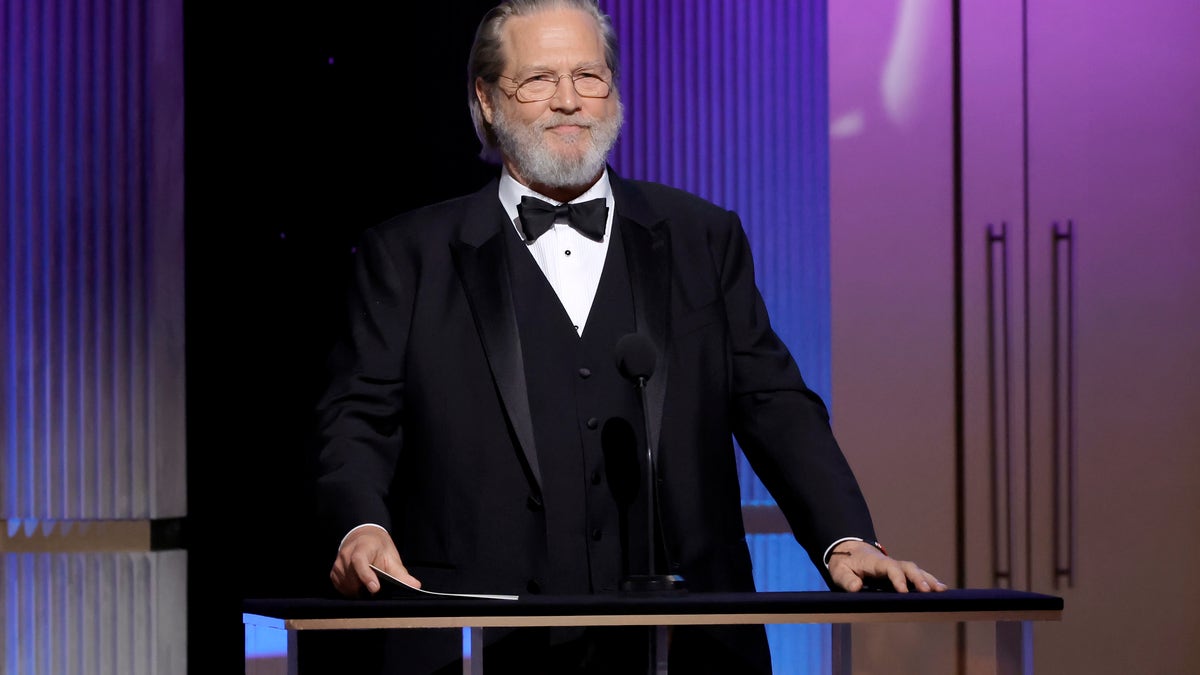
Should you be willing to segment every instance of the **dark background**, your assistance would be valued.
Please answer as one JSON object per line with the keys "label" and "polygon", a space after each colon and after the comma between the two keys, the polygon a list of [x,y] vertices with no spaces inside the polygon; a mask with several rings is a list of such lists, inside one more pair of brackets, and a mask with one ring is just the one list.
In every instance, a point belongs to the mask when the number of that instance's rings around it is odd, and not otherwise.
{"label": "dark background", "polygon": [[188,450],[189,666],[191,673],[241,672],[243,652],[240,600],[244,597],[328,595],[330,551],[314,536],[312,478],[314,453],[312,409],[322,384],[324,358],[338,320],[350,249],[361,230],[404,210],[474,190],[495,175],[496,168],[481,161],[466,105],[466,58],[477,22],[495,0],[360,5],[334,2],[278,5],[185,2],[187,377]]}

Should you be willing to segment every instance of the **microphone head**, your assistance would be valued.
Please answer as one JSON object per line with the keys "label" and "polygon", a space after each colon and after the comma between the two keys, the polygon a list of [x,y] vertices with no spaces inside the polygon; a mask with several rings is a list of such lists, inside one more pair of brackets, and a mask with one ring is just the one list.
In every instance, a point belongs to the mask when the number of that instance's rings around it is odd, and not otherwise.
{"label": "microphone head", "polygon": [[616,344],[615,351],[617,366],[622,375],[631,381],[648,380],[656,369],[657,354],[652,341],[645,335],[638,333],[630,333],[620,338]]}

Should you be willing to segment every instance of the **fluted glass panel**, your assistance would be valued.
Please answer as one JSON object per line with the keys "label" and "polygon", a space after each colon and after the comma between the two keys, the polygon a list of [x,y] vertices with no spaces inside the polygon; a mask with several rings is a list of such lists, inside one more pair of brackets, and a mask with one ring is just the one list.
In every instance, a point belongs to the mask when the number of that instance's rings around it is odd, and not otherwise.
{"label": "fluted glass panel", "polygon": [[[149,520],[184,516],[186,511],[183,347],[182,144],[182,0],[0,0],[0,347],[0,607],[0,670],[7,675],[30,673],[178,673],[186,670],[186,557],[183,551],[150,552]],[[94,533],[129,533],[128,523],[140,524],[147,534],[139,549]]]}
{"label": "fluted glass panel", "polygon": [[86,1],[0,1],[0,86],[3,90],[3,172],[0,195],[4,230],[0,252],[3,280],[0,340],[5,361],[0,376],[0,424],[4,463],[0,502],[4,518],[36,519],[139,518],[183,515],[183,423],[182,306],[182,219],[172,191],[159,188],[181,181],[182,133],[160,133],[178,126],[182,106],[180,57],[174,57],[175,75],[170,74],[171,41],[179,54],[178,8],[137,0]]}
{"label": "fluted glass panel", "polygon": [[186,553],[179,551],[156,553],[67,554],[10,554],[0,557],[0,575],[5,583],[2,661],[0,671],[8,675],[136,675],[156,673],[181,673],[186,671],[186,621],[181,609],[186,593]]}
{"label": "fluted glass panel", "polygon": [[[754,250],[757,279],[777,331],[792,350],[809,385],[828,401],[830,388],[828,134],[825,3],[819,0],[608,0],[602,3],[613,17],[623,46],[621,92],[628,111],[626,128],[613,154],[614,168],[625,176],[661,181],[696,193],[740,214]],[[743,471],[743,492],[748,502],[770,503],[770,496],[749,471]]]}
{"label": "fluted glass panel", "polygon": [[[757,280],[777,331],[791,349],[809,385],[828,402],[830,387],[828,108],[825,0],[600,0],[613,19],[621,41],[621,93],[627,109],[627,123],[611,160],[622,176],[663,182],[695,193],[740,214],[754,250]],[[757,587],[767,590],[825,589],[816,571],[790,535],[750,533]],[[776,672],[827,672],[829,667],[828,627],[773,626],[769,629]],[[773,505],[766,490],[739,456],[744,504]]]}

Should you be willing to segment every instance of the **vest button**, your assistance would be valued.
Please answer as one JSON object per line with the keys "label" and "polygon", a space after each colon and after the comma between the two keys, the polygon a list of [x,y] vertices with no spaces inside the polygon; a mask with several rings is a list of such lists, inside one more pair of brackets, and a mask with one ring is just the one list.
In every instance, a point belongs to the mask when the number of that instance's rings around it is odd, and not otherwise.
{"label": "vest button", "polygon": [[599,541],[602,537],[602,530],[599,528],[593,528],[591,532],[591,538],[595,541]]}
{"label": "vest button", "polygon": [[541,587],[537,580],[531,578],[527,583],[526,589],[529,593],[533,594],[537,594],[541,592]]}
{"label": "vest button", "polygon": [[586,420],[586,427],[591,430],[597,429],[599,425],[599,421],[598,418],[593,417]]}
{"label": "vest button", "polygon": [[600,470],[597,469],[592,471],[590,478],[592,485],[598,485],[601,483],[602,477]]}
{"label": "vest button", "polygon": [[586,379],[590,377],[592,373],[591,373],[590,369],[586,368],[580,368],[578,371],[579,376],[584,379]]}
{"label": "vest button", "polygon": [[539,512],[543,510],[543,503],[541,498],[536,495],[529,495],[527,498],[527,507],[530,511]]}

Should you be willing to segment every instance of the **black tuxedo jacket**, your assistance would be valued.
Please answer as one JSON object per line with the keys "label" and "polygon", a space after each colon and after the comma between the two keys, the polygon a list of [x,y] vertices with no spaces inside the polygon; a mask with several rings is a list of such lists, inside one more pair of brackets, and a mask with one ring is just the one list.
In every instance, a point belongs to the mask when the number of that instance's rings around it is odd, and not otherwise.
{"label": "black tuxedo jacket", "polygon": [[[512,228],[492,183],[476,193],[404,214],[365,232],[355,259],[348,330],[331,357],[331,383],[319,406],[321,444],[318,496],[331,543],[355,526],[369,521],[389,528],[407,568],[430,589],[525,594],[546,574],[545,514],[540,499],[543,477],[538,465],[504,239]],[[825,406],[805,384],[791,355],[773,331],[756,285],[747,239],[737,215],[692,195],[658,184],[620,179],[610,171],[617,227],[624,243],[638,329],[651,338],[659,354],[658,368],[647,385],[651,445],[657,452],[665,542],[675,569],[693,590],[752,590],[732,438],[736,439],[819,570],[826,574],[820,559],[828,544],[846,535],[875,540],[870,516],[853,474],[832,435]]]}

